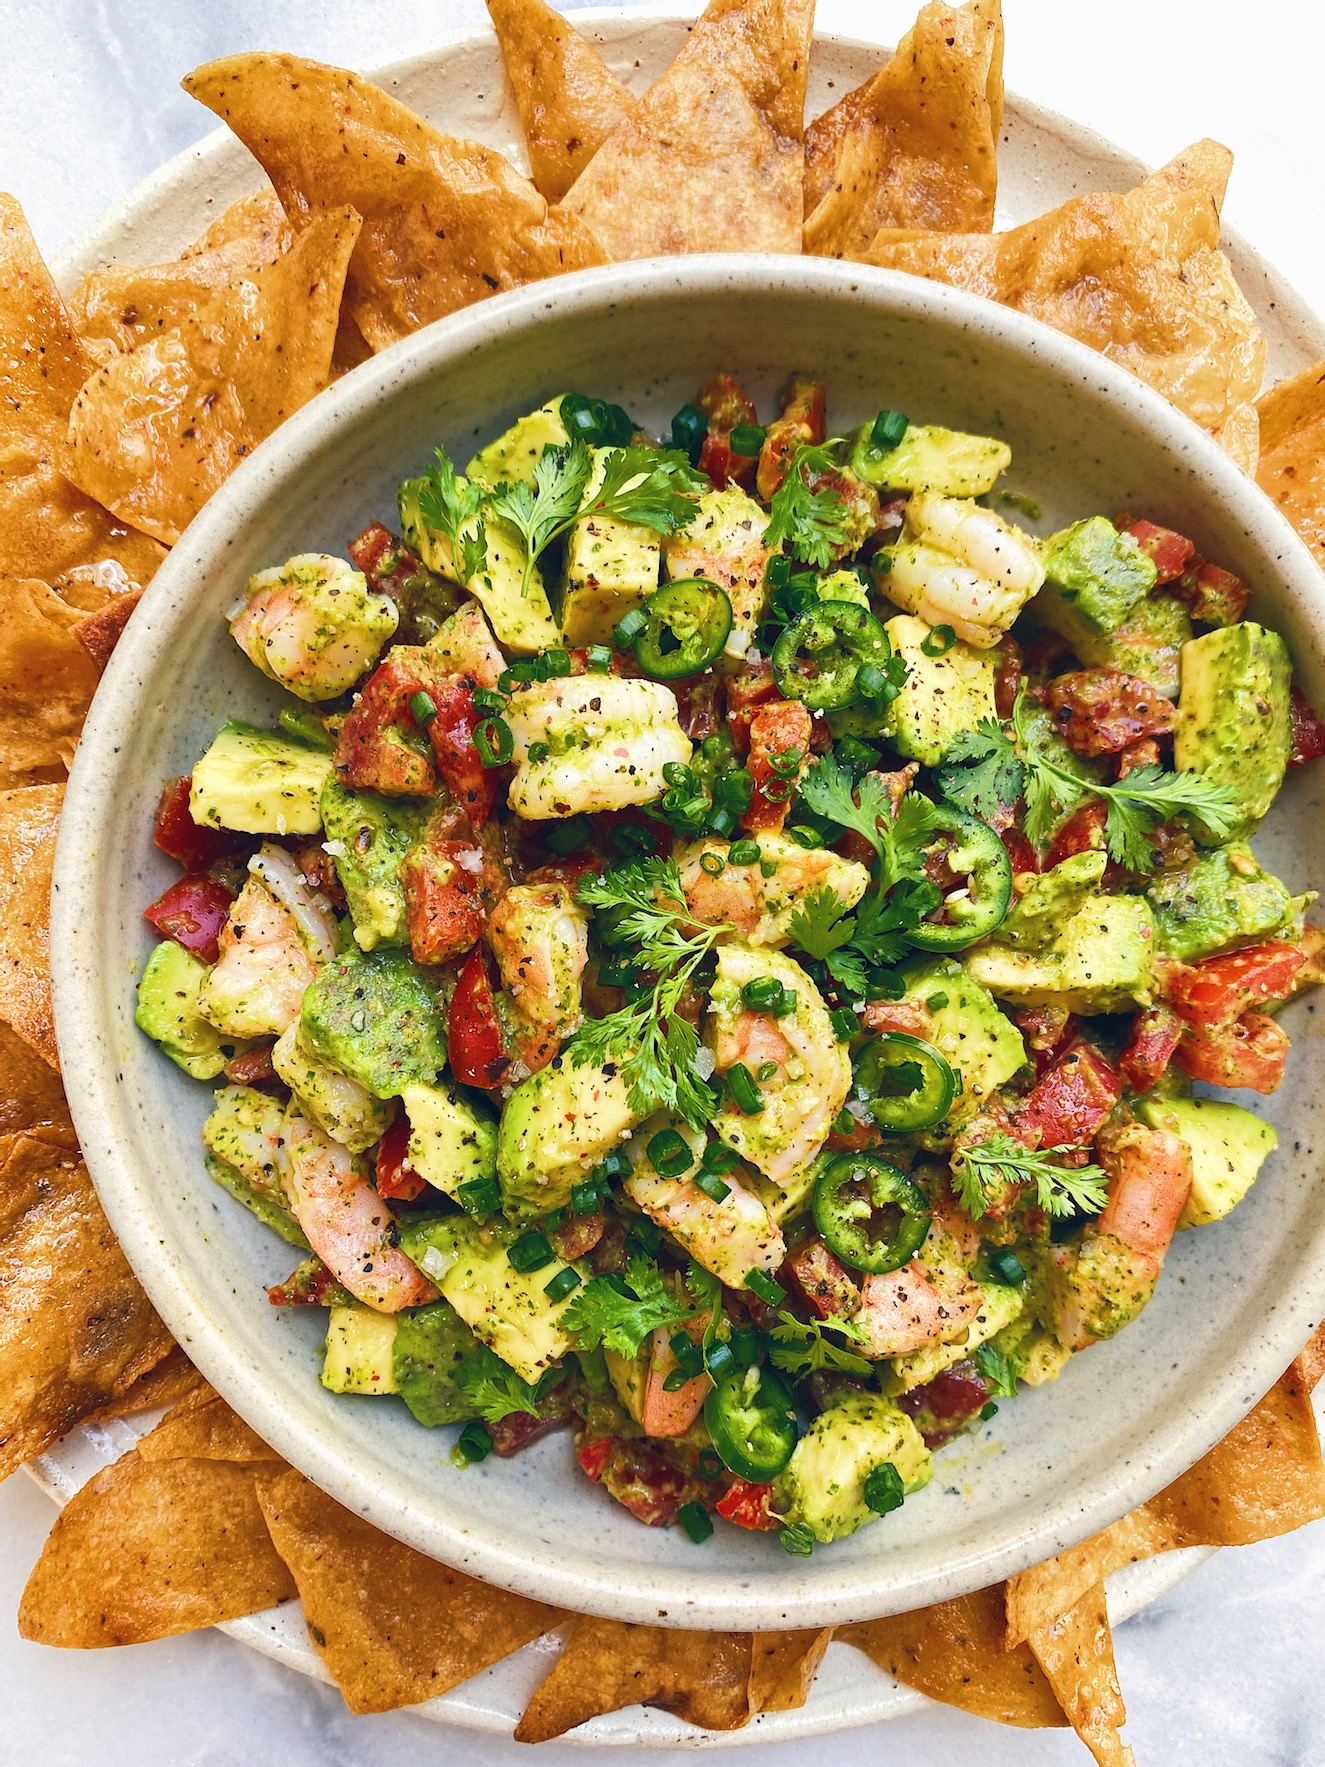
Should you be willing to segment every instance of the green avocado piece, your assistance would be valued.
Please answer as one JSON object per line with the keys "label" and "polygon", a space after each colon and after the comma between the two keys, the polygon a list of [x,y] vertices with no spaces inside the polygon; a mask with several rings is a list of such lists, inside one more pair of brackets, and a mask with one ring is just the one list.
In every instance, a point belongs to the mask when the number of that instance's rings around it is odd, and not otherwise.
{"label": "green avocado piece", "polygon": [[1186,865],[1152,878],[1145,889],[1155,917],[1157,949],[1163,955],[1189,962],[1249,943],[1278,936],[1294,936],[1298,911],[1289,890],[1280,880],[1263,869],[1246,843],[1237,842],[1197,853]]}
{"label": "green avocado piece", "polygon": [[1283,780],[1291,745],[1291,659],[1281,635],[1252,622],[1245,621],[1206,633],[1182,646],[1181,687],[1174,737],[1175,769],[1197,773],[1208,783],[1227,786],[1235,797],[1237,825],[1217,836],[1193,814],[1188,819],[1198,841],[1210,845],[1249,834],[1266,814]]}
{"label": "green avocado piece", "polygon": [[1119,532],[1105,516],[1096,516],[1077,523],[1044,541],[1042,551],[1047,580],[1030,605],[1036,617],[1074,644],[1114,633],[1155,585],[1157,567],[1132,536]]}
{"label": "green avocado piece", "polygon": [[1192,622],[1186,608],[1172,596],[1161,592],[1146,596],[1111,634],[1079,635],[1075,641],[1078,658],[1088,666],[1111,667],[1143,680],[1166,698],[1176,699],[1180,686],[1180,650],[1193,636]]}
{"label": "green avocado piece", "polygon": [[851,1534],[867,1523],[879,1518],[865,1500],[864,1485],[869,1473],[886,1462],[894,1466],[908,1495],[925,1486],[932,1475],[932,1459],[914,1422],[894,1403],[873,1394],[853,1393],[819,1414],[802,1436],[777,1484],[776,1510],[790,1522],[804,1522],[819,1541],[827,1543]]}
{"label": "green avocado piece", "polygon": [[627,1085],[618,1067],[575,1066],[570,1054],[564,1053],[515,1088],[503,1109],[497,1137],[497,1173],[506,1214],[515,1220],[537,1216],[568,1203],[573,1189],[607,1154],[617,1148],[641,1119],[630,1107]]}
{"label": "green avocado piece", "polygon": [[192,770],[189,812],[198,825],[259,834],[312,835],[321,827],[320,798],[333,772],[332,754],[270,732],[234,722],[225,725]]}
{"label": "green avocado piece", "polygon": [[1137,1103],[1137,1113],[1150,1128],[1170,1130],[1187,1143],[1192,1155],[1193,1179],[1191,1192],[1178,1226],[1186,1228],[1223,1219],[1247,1195],[1267,1157],[1277,1146],[1276,1130],[1244,1107],[1228,1101],[1203,1098],[1176,1098],[1165,1100],[1148,1098]]}
{"label": "green avocado piece", "polygon": [[894,652],[907,664],[907,678],[888,711],[891,741],[898,754],[927,766],[937,766],[959,733],[975,730],[981,720],[996,718],[995,681],[997,666],[995,651],[978,649],[958,640],[941,656],[927,656],[923,647],[932,635],[930,626],[914,616],[902,613],[884,622]]}
{"label": "green avocado piece", "polygon": [[855,432],[850,441],[849,463],[852,470],[868,483],[897,491],[930,492],[965,498],[987,494],[1012,461],[1012,451],[1006,444],[993,438],[963,433],[935,425],[908,425],[901,442],[890,449],[872,439],[872,421]]}
{"label": "green avocado piece", "polygon": [[[427,481],[418,479],[404,482],[397,491],[403,537],[429,570],[460,584],[480,602],[498,641],[506,648],[529,655],[561,644],[560,628],[552,614],[542,577],[536,565],[530,571],[526,592],[524,582],[525,550],[518,530],[489,511],[471,514],[460,526],[461,556],[457,557],[448,532],[431,525],[424,514],[421,497]],[[480,526],[484,537],[479,560],[472,572],[464,571],[464,542],[478,538]],[[468,482],[462,478],[456,481],[462,490]]]}
{"label": "green avocado piece", "polygon": [[237,1168],[209,1152],[204,1155],[204,1166],[210,1178],[254,1215],[262,1224],[278,1234],[287,1243],[305,1250],[309,1249],[307,1239],[289,1209],[273,1195],[256,1188]]}
{"label": "green avocado piece", "polygon": [[441,1301],[398,1313],[392,1356],[395,1388],[418,1422],[430,1428],[472,1418],[474,1411],[455,1378],[456,1367],[476,1352],[475,1336],[448,1301]]}
{"label": "green avocado piece", "polygon": [[501,483],[534,483],[534,470],[546,446],[564,447],[571,439],[559,412],[564,395],[558,395],[536,410],[521,418],[498,438],[475,454],[465,469],[465,476],[492,490]]}
{"label": "green avocado piece", "polygon": [[[579,519],[566,537],[562,610],[562,628],[567,645],[612,644],[614,625],[658,587],[662,553],[662,537],[648,527],[598,515]],[[610,449],[591,448],[593,469],[580,502],[583,510],[598,494]]]}
{"label": "green avocado piece", "polygon": [[471,1104],[455,1086],[443,1082],[433,1085],[413,1085],[403,1088],[402,1099],[411,1130],[408,1148],[409,1165],[432,1186],[453,1198],[461,1184],[477,1179],[495,1177],[497,1168],[497,1122],[491,1115]]}
{"label": "green avocado piece", "polygon": [[1107,857],[1102,850],[1089,850],[1068,857],[1036,879],[1026,893],[1018,898],[997,931],[998,941],[1029,950],[1041,950],[1054,942],[1063,924],[1081,909],[1089,897],[1097,891],[1107,866]]}
{"label": "green avocado piece", "polygon": [[418,841],[431,811],[430,802],[407,799],[389,799],[368,791],[348,791],[332,778],[321,793],[320,807],[327,843],[354,922],[354,941],[367,952],[381,945],[408,944],[405,897],[401,881],[401,864],[407,850]]}
{"label": "green avocado piece", "polygon": [[234,1055],[250,1046],[215,1028],[199,1011],[199,997],[210,972],[206,965],[171,938],[159,943],[148,958],[138,989],[135,1022],[179,1066],[194,1079],[215,1079]]}
{"label": "green avocado piece", "polygon": [[397,1391],[394,1349],[400,1315],[381,1313],[356,1302],[332,1307],[329,1311],[321,1384],[333,1393],[369,1395],[389,1394]]}
{"label": "green avocado piece", "polygon": [[1018,1028],[1002,1013],[989,992],[955,959],[930,958],[908,965],[903,971],[905,999],[926,1004],[933,1021],[932,1041],[960,1076],[961,1084],[947,1119],[927,1133],[926,1140],[940,1147],[949,1145],[956,1130],[973,1115],[1026,1063],[1024,1044]]}
{"label": "green avocado piece", "polygon": [[407,1085],[432,1085],[446,1060],[445,1030],[434,991],[423,971],[403,953],[380,949],[367,954],[347,953],[324,966],[304,994],[300,1020],[302,1033],[312,1052],[383,1100],[399,1096]]}
{"label": "green avocado piece", "polygon": [[1154,985],[1154,925],[1149,903],[1137,896],[1091,896],[1077,912],[1060,923],[1054,942],[1042,950],[1024,950],[995,939],[972,950],[965,958],[969,974],[996,997],[1022,1007],[1059,1006],[1084,1014],[1106,1013],[1149,1003]]}
{"label": "green avocado piece", "polygon": [[893,1359],[890,1374],[884,1376],[884,1390],[894,1397],[927,1385],[946,1369],[967,1358],[980,1345],[990,1340],[1020,1317],[1024,1309],[1026,1297],[1020,1288],[993,1283],[981,1285],[982,1303],[960,1343],[931,1343]]}

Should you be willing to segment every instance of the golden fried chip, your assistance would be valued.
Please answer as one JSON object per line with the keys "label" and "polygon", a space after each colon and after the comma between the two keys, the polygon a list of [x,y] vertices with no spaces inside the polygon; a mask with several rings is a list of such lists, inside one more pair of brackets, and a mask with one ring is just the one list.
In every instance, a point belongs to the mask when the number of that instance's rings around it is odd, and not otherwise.
{"label": "golden fried chip", "polygon": [[602,261],[601,250],[579,222],[549,206],[502,155],[484,146],[444,136],[385,92],[353,73],[287,55],[255,53],[229,57],[198,69],[183,81],[185,89],[225,121],[263,165],[296,228],[341,205],[351,205],[364,221],[346,287],[346,303],[366,342],[378,351],[432,321],[497,292]]}
{"label": "golden fried chip", "polygon": [[49,901],[58,819],[65,789],[61,784],[45,784],[0,791],[0,1018],[56,1069],[58,1065],[52,1010],[48,951]]}
{"label": "golden fried chip", "polygon": [[1216,437],[1231,423],[1241,459],[1248,458],[1248,409],[1260,386],[1266,348],[1256,319],[1218,246],[1220,171],[1226,169],[1226,151],[1214,143],[1201,143],[1129,192],[1079,196],[1041,218],[1004,233],[944,236],[882,231],[863,255],[867,261],[951,283],[1029,314],[1092,346],[1145,380]]}
{"label": "golden fried chip", "polygon": [[127,519],[170,544],[240,461],[289,416],[329,383],[344,274],[359,231],[358,216],[346,208],[313,221],[284,255],[268,266],[243,275],[192,313],[180,327],[114,359],[91,378],[78,394],[70,420],[71,474],[80,486]]}
{"label": "golden fried chip", "polygon": [[861,1650],[888,1673],[931,1698],[998,1722],[1021,1727],[1063,1726],[1068,1722],[1045,1674],[1026,1645],[1006,1649],[1004,1585],[998,1585],[908,1614],[838,1628],[834,1637]]}
{"label": "golden fried chip", "polygon": [[1325,568],[1325,360],[1274,386],[1258,400],[1261,446],[1258,482],[1283,512]]}
{"label": "golden fried chip", "polygon": [[803,1706],[833,1634],[833,1628],[753,1634],[749,1685],[749,1708],[752,1715],[762,1712],[788,1710]]}
{"label": "golden fried chip", "polygon": [[273,1542],[295,1578],[312,1640],[353,1712],[379,1712],[421,1702],[444,1692],[550,1630],[564,1617],[560,1611],[480,1583],[399,1543],[331,1500],[295,1471],[261,1482],[261,1501]]}
{"label": "golden fried chip", "polygon": [[131,1272],[103,1214],[67,1123],[0,1138],[0,1368],[0,1478],[48,1447],[77,1422],[125,1392],[168,1354],[173,1342]]}
{"label": "golden fried chip", "polygon": [[83,616],[74,627],[74,637],[92,663],[98,675],[103,672],[117,643],[142,597],[143,590],[133,590],[116,596],[96,612]]}
{"label": "golden fried chip", "polygon": [[563,206],[592,229],[611,261],[656,255],[730,250],[800,252],[803,211],[803,114],[814,0],[712,0],[676,59],[640,101],[638,112],[605,141],[563,201]]}
{"label": "golden fried chip", "polygon": [[69,312],[84,348],[98,365],[184,323],[199,306],[244,276],[271,263],[287,248],[294,234],[274,192],[269,189],[231,204],[203,235],[172,262],[143,268],[115,265],[85,275],[69,297]]}
{"label": "golden fried chip", "polygon": [[871,79],[844,97],[806,130],[804,250],[818,255],[859,258],[882,228],[922,229],[947,233],[988,231],[992,227],[997,184],[996,150],[1002,113],[1003,26],[999,0],[974,0],[958,9],[936,0],[925,7],[889,62]]}
{"label": "golden fried chip", "polygon": [[68,1110],[59,1074],[4,1022],[0,1020],[0,1138],[44,1124],[69,1124]]}
{"label": "golden fried chip", "polygon": [[202,1378],[179,1347],[175,1344],[158,1365],[142,1375],[117,1398],[113,1399],[90,1414],[89,1421],[98,1421],[127,1416],[164,1406],[173,1406],[192,1395],[203,1383]]}
{"label": "golden fried chip", "polygon": [[33,580],[0,583],[0,788],[59,778],[70,761],[98,680],[98,671],[76,638],[81,616],[44,583]]}
{"label": "golden fried chip", "polygon": [[1297,1358],[1294,1368],[1309,1392],[1313,1390],[1325,1374],[1325,1323],[1316,1332]]}
{"label": "golden fried chip", "polygon": [[638,1704],[666,1710],[699,1727],[718,1731],[744,1727],[750,1716],[749,1688],[752,1662],[751,1633],[715,1633],[633,1625],[588,1617],[575,1617],[562,1655],[531,1697],[514,1732],[516,1740],[533,1743],[562,1735],[593,1717]]}
{"label": "golden fried chip", "polygon": [[139,1444],[138,1451],[144,1460],[151,1461],[187,1458],[230,1461],[241,1464],[281,1461],[279,1456],[204,1382],[200,1381],[162,1422]]}
{"label": "golden fried chip", "polygon": [[607,137],[637,113],[639,101],[609,69],[597,50],[544,0],[486,0],[519,109],[534,184],[549,202],[559,202]]}
{"label": "golden fried chip", "polygon": [[1030,1634],[1028,1642],[1071,1724],[1100,1767],[1134,1767],[1134,1755],[1118,1734],[1126,1715],[1118,1680],[1103,1582],[1096,1582],[1073,1607]]}

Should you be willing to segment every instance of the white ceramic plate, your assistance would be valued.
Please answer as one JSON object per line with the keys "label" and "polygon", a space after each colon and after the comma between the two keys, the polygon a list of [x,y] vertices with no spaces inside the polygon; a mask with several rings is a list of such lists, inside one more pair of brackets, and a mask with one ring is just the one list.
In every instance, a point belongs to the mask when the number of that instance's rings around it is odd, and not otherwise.
{"label": "white ceramic plate", "polygon": [[[56,270],[66,284],[100,261],[151,262],[174,254],[230,200],[256,186],[256,167],[222,130],[164,168],[66,253]],[[685,1745],[802,1735],[876,1720],[914,1707],[919,1697],[889,1681],[855,1652],[834,1646],[807,1707],[720,1739],[708,1739],[660,1713],[617,1714],[596,1721],[582,1733],[584,1741]],[[1102,140],[1015,100],[1009,106],[1001,157],[1000,221],[1019,221],[1080,190],[1125,186],[1137,176],[1138,165]],[[481,139],[521,159],[518,123],[506,91],[495,41],[484,32],[461,38],[427,57],[399,64],[378,76],[400,97],[451,131]],[[1249,249],[1235,241],[1232,251],[1240,279],[1259,311],[1270,342],[1272,375],[1284,374],[1325,352],[1325,333],[1297,298]],[[509,1729],[550,1648],[544,1643],[422,1709],[431,1716],[493,1729]],[[685,28],[680,19],[577,15],[577,23],[597,37],[614,65],[636,88],[645,85],[673,55]],[[132,1425],[85,1431],[46,1458],[42,1471],[50,1488],[65,1495],[132,1439]],[[840,39],[820,39],[811,76],[810,115],[877,66],[877,48]],[[230,1631],[309,1672],[322,1674],[294,1607],[234,1624]],[[1119,1618],[1176,1581],[1195,1555],[1183,1554],[1134,1570],[1114,1596]]]}

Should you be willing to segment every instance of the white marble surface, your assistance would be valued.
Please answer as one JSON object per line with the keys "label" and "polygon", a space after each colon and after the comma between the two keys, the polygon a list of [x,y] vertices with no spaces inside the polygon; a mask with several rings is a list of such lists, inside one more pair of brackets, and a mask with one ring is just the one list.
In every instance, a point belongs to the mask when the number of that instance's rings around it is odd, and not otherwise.
{"label": "white marble surface", "polygon": [[[1325,243],[1320,224],[1325,155],[1320,119],[1325,9],[1277,0],[1114,0],[1107,10],[1049,0],[1004,0],[1008,24],[1007,84],[1021,93],[1089,124],[1156,164],[1200,134],[1220,135],[1240,156],[1227,214],[1320,308],[1325,306]],[[200,60],[245,47],[286,47],[350,65],[366,65],[426,48],[441,32],[481,20],[480,0],[166,0],[3,0],[0,23],[5,78],[0,117],[0,182],[21,198],[42,244],[52,255],[108,204],[212,122],[176,89],[179,77]],[[53,1512],[37,1488],[20,1476],[0,1490],[0,1761],[79,1767],[93,1754],[104,1767],[218,1767],[272,1757],[287,1767],[411,1767],[420,1758],[496,1764],[528,1758],[516,1744],[424,1724],[406,1714],[356,1720],[333,1694],[211,1633],[108,1654],[57,1654],[19,1641],[12,1615]],[[1325,1638],[1325,1526],[1219,1557],[1117,1636],[1118,1659],[1130,1714],[1128,1734],[1142,1762],[1317,1767],[1325,1763],[1325,1704],[1318,1693]],[[1078,1744],[1060,1733],[1002,1732],[953,1712],[934,1710],[830,1744],[839,1767],[878,1761],[935,1767],[978,1757],[985,1767],[1046,1767],[1085,1759]],[[910,20],[910,0],[820,0],[820,26],[894,42]],[[808,1767],[822,1743],[754,1747],[745,1760]],[[555,1764],[585,1757],[548,1744],[538,1757]]]}

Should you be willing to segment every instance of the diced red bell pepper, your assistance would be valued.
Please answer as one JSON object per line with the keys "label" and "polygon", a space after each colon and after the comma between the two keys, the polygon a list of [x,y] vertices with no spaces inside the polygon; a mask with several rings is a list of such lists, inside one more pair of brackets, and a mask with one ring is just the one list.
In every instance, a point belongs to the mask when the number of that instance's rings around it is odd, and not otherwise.
{"label": "diced red bell pepper", "polygon": [[1291,690],[1291,736],[1289,765],[1294,767],[1303,766],[1325,754],[1325,722],[1316,713],[1300,688],[1294,685]]}
{"label": "diced red bell pepper", "polygon": [[1282,1000],[1291,992],[1293,980],[1306,958],[1300,946],[1283,941],[1268,941],[1242,950],[1189,965],[1171,965],[1165,974],[1165,996],[1172,1008],[1189,1024],[1202,1030],[1228,1025],[1248,1008]]}
{"label": "diced red bell pepper", "polygon": [[208,875],[195,873],[186,876],[175,883],[154,903],[144,910],[144,917],[162,936],[171,938],[206,964],[215,964],[220,956],[218,940],[235,897],[227,887]]}
{"label": "diced red bell pepper", "polygon": [[774,1486],[770,1483],[757,1483],[736,1477],[716,1505],[716,1512],[724,1519],[741,1528],[758,1531],[773,1531],[782,1524],[771,1512]]}
{"label": "diced red bell pepper", "polygon": [[504,1050],[482,946],[476,946],[465,962],[451,1001],[448,1020],[448,1057],[455,1079],[462,1084],[488,1089],[499,1087],[510,1065],[510,1058]]}
{"label": "diced red bell pepper", "polygon": [[426,1182],[408,1163],[408,1148],[411,1132],[409,1121],[401,1115],[392,1123],[379,1144],[376,1156],[376,1188],[383,1199],[415,1202],[427,1190]]}
{"label": "diced red bell pepper", "polygon": [[770,662],[763,660],[755,664],[747,664],[739,673],[726,681],[726,717],[736,750],[742,755],[748,754],[752,720],[758,708],[781,698]]}
{"label": "diced red bell pepper", "polygon": [[750,725],[750,749],[748,765],[754,784],[750,802],[741,820],[746,830],[779,832],[785,821],[795,782],[809,758],[813,719],[808,709],[797,701],[777,700],[755,710]]}
{"label": "diced red bell pepper", "polygon": [[380,665],[369,679],[343,724],[334,758],[337,780],[350,789],[370,789],[389,795],[429,796],[436,785],[436,771],[420,740],[420,732],[408,705],[412,696],[421,691],[433,692],[436,678],[431,670],[414,660],[422,657],[421,649],[408,653],[396,652]]}
{"label": "diced red bell pepper", "polygon": [[1039,1130],[1041,1146],[1048,1148],[1061,1146],[1076,1147],[1089,1144],[1122,1095],[1122,1082],[1117,1072],[1091,1043],[1078,1036],[1037,1080],[1018,1116],[1018,1130],[1023,1136],[1033,1130]]}
{"label": "diced red bell pepper", "polygon": [[171,781],[164,789],[156,810],[154,841],[158,848],[177,861],[190,873],[202,871],[248,844],[245,836],[229,830],[200,825],[193,820],[189,808],[191,778],[186,776]]}
{"label": "diced red bell pepper", "polygon": [[1005,635],[996,648],[995,693],[995,708],[999,719],[1011,719],[1021,681],[1023,659],[1020,644],[1009,635]]}
{"label": "diced red bell pepper", "polygon": [[1134,1017],[1129,1041],[1120,1058],[1119,1071],[1126,1086],[1134,1093],[1141,1094],[1151,1089],[1166,1071],[1181,1039],[1183,1028],[1182,1021],[1170,1007],[1160,1004],[1142,1011]]}
{"label": "diced red bell pepper", "polygon": [[1113,668],[1101,667],[1076,671],[1054,678],[1041,695],[1060,734],[1076,753],[1091,757],[1117,752],[1142,739],[1171,732],[1177,715],[1173,704],[1142,679]]}
{"label": "diced red bell pepper", "polygon": [[1186,1030],[1174,1057],[1175,1064],[1190,1077],[1222,1087],[1245,1088],[1264,1095],[1274,1092],[1282,1079],[1290,1040],[1276,1021],[1264,1013],[1249,1011],[1234,1023],[1211,1031]]}
{"label": "diced red bell pepper", "polygon": [[1242,617],[1249,599],[1249,590],[1242,580],[1221,567],[1196,558],[1184,571],[1178,582],[1170,587],[1170,592],[1187,606],[1194,620],[1215,626],[1236,624]]}
{"label": "diced red bell pepper", "polygon": [[[859,1306],[861,1297],[858,1286],[822,1239],[815,1237],[802,1244],[787,1259],[783,1267],[784,1272],[803,1297],[808,1307],[820,1318],[841,1317],[854,1313]],[[872,1139],[877,1143],[877,1131]]]}
{"label": "diced red bell pepper", "polygon": [[401,867],[401,882],[406,904],[406,919],[414,961],[423,964],[441,964],[468,952],[482,936],[487,919],[470,873],[456,863],[455,852],[468,850],[462,842],[441,842],[429,847],[416,847],[407,853]]}
{"label": "diced red bell pepper", "polygon": [[1172,581],[1180,577],[1195,553],[1194,543],[1181,534],[1146,520],[1138,520],[1131,523],[1126,529],[1155,563],[1158,573],[1157,582],[1161,584]]}
{"label": "diced red bell pepper", "polygon": [[825,436],[826,408],[824,384],[795,374],[781,393],[781,415],[767,427],[764,444],[759,457],[756,484],[760,497],[769,502],[782,484],[797,446],[822,443]]}
{"label": "diced red bell pepper", "polygon": [[496,789],[496,770],[485,768],[474,740],[474,732],[483,719],[475,706],[472,685],[462,678],[452,677],[437,682],[431,691],[438,713],[429,724],[429,733],[439,773],[456,801],[464,810],[475,833],[487,821],[491,813]]}

